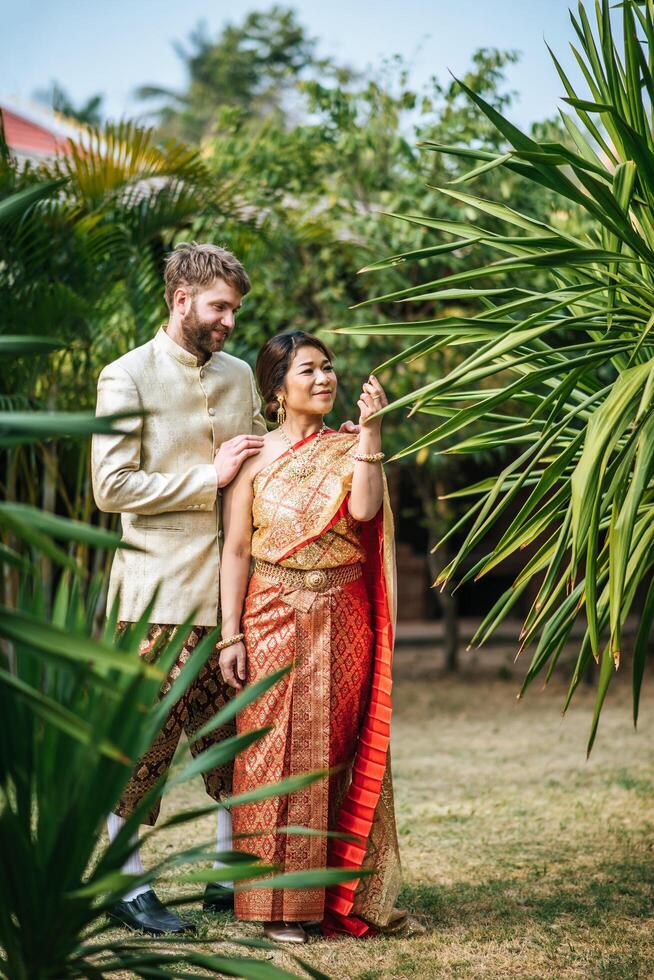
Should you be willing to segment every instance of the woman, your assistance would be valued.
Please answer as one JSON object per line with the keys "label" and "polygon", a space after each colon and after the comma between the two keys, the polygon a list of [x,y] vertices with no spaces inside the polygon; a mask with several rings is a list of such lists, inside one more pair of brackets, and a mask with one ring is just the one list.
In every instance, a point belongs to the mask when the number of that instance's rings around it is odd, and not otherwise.
{"label": "woman", "polygon": [[[281,667],[292,664],[292,670],[265,695],[243,710],[237,720],[239,732],[270,726],[270,732],[239,755],[235,765],[234,794],[310,770],[339,767],[335,773],[287,796],[237,807],[233,815],[235,835],[247,835],[237,845],[288,872],[328,866],[373,870],[371,875],[326,889],[253,889],[235,893],[236,918],[263,922],[265,936],[287,942],[306,942],[302,921],[323,920],[323,934],[367,935],[380,929],[396,929],[403,919],[393,908],[400,880],[389,758],[394,569],[392,522],[382,467],[380,410],[388,403],[380,383],[371,375],[359,397],[360,435],[341,434],[326,428],[323,419],[333,408],[337,382],[329,351],[320,340],[302,331],[271,338],[259,353],[256,372],[269,420],[276,417],[279,427],[265,436],[262,453],[246,462],[224,496],[223,512],[225,539],[221,561],[222,649],[220,663],[225,681],[238,689]],[[283,832],[297,825],[324,832],[313,836]],[[327,830],[351,836],[347,839],[323,836]],[[256,561],[250,578],[251,555]]]}

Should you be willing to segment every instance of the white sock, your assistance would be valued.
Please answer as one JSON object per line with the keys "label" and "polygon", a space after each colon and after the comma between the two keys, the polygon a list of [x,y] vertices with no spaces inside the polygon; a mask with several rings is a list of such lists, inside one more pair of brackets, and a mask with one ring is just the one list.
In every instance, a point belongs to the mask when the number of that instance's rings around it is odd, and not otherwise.
{"label": "white sock", "polygon": [[[219,852],[232,850],[232,822],[231,811],[221,808],[217,813],[216,850]],[[213,865],[214,868],[223,868],[228,866],[223,862],[216,860]],[[221,885],[228,888],[233,888],[233,881],[221,881]]]}
{"label": "white sock", "polygon": [[[136,848],[122,867],[123,874],[142,875],[144,870],[140,854],[140,849]],[[107,819],[107,827],[110,843],[114,840],[125,823],[125,819],[111,812]],[[137,886],[123,895],[123,901],[131,901],[139,895],[151,890],[151,886],[147,884]]]}

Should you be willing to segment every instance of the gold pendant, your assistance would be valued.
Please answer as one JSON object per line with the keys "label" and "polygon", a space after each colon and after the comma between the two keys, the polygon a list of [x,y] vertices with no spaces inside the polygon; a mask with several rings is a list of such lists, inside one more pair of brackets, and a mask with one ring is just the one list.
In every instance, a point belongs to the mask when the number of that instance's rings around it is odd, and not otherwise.
{"label": "gold pendant", "polygon": [[298,479],[305,480],[312,476],[315,471],[315,465],[301,460],[293,470],[294,474]]}

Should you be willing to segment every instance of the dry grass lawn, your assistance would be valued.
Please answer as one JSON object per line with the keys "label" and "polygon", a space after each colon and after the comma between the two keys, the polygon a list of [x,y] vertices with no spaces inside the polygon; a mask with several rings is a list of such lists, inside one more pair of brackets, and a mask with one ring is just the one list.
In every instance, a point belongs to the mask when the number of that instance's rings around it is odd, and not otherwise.
{"label": "dry grass lawn", "polygon": [[[638,734],[630,723],[628,668],[610,693],[591,761],[585,760],[585,746],[592,708],[592,691],[583,688],[563,722],[559,716],[565,685],[555,680],[545,693],[533,689],[520,704],[514,699],[522,669],[511,672],[508,652],[500,651],[467,662],[461,678],[445,678],[430,667],[431,653],[417,648],[398,651],[394,745],[394,775],[405,884],[400,902],[426,925],[426,934],[410,939],[329,942],[315,940],[301,950],[303,958],[335,979],[418,978],[574,978],[616,980],[654,977],[654,771],[653,766],[654,692],[645,689]],[[257,934],[257,928],[235,922],[230,915],[212,916],[190,911],[208,951],[243,953],[228,940]],[[173,829],[144,852],[148,864],[168,848],[213,838],[213,818],[206,818],[177,840]],[[170,798],[165,810],[203,803],[201,780]],[[285,952],[256,954],[298,973],[302,972]],[[178,892],[172,876],[157,887],[162,900]]]}

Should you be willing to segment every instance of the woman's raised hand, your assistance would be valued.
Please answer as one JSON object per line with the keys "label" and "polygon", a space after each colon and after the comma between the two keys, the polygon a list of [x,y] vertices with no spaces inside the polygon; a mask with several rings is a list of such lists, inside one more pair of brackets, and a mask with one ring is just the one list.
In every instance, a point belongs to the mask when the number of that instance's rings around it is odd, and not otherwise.
{"label": "woman's raised hand", "polygon": [[381,427],[382,417],[372,418],[379,410],[388,405],[388,399],[381,385],[374,375],[370,375],[368,381],[363,384],[361,394],[357,402],[360,412],[359,426],[368,431],[379,431]]}
{"label": "woman's raised hand", "polygon": [[246,680],[246,671],[247,655],[244,643],[242,641],[231,645],[220,652],[219,663],[223,679],[227,685],[234,687],[237,690],[241,690]]}

